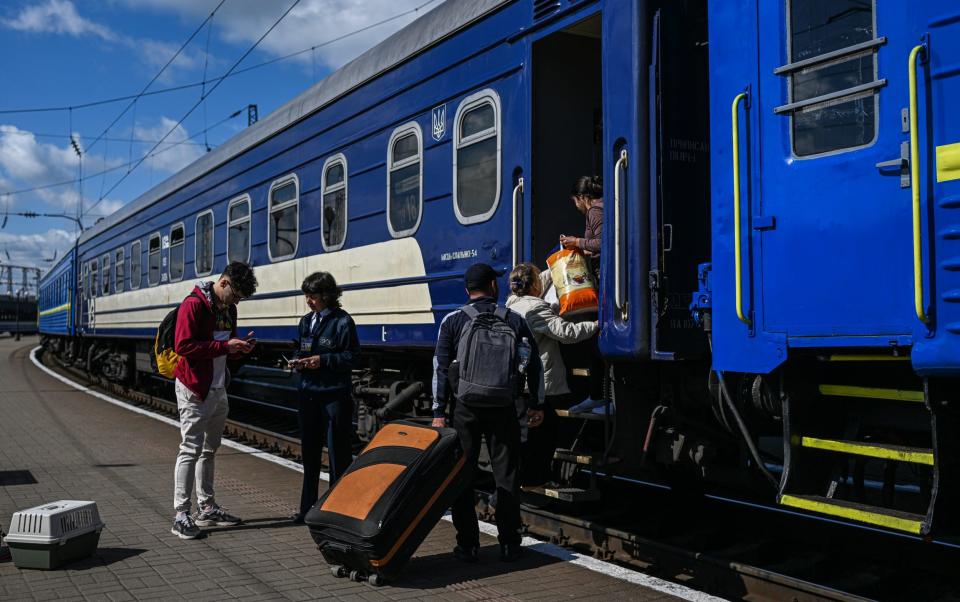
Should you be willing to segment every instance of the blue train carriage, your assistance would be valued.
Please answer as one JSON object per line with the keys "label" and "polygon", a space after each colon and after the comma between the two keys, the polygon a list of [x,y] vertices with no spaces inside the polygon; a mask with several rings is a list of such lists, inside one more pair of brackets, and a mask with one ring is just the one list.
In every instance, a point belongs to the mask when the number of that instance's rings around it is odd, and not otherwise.
{"label": "blue train carriage", "polygon": [[738,1],[710,3],[712,266],[705,291],[712,292],[713,366],[724,375],[735,402],[783,421],[783,471],[777,499],[781,505],[914,534],[955,532],[958,478],[956,377],[960,374],[960,277],[958,257],[960,190],[960,121],[951,101],[960,91],[960,6],[947,0],[917,3],[843,0]]}
{"label": "blue train carriage", "polygon": [[274,362],[289,346],[304,308],[298,284],[313,270],[330,270],[344,287],[344,304],[358,323],[366,367],[357,373],[358,430],[365,439],[388,417],[411,414],[429,420],[431,357],[440,320],[465,301],[462,272],[475,261],[486,261],[505,274],[521,260],[543,265],[561,235],[581,232],[584,221],[568,198],[576,176],[600,173],[608,184],[601,266],[599,350],[606,362],[599,370],[583,352],[567,358],[572,386],[583,397],[595,378],[617,405],[600,415],[565,412],[557,461],[574,466],[564,488],[546,493],[571,502],[596,498],[596,473],[634,478],[659,462],[671,478],[724,478],[744,470],[738,450],[719,427],[686,429],[712,420],[706,384],[709,367],[706,338],[687,311],[698,285],[697,266],[710,257],[707,14],[705,2],[451,0],[443,4],[83,234],[79,242],[75,357],[92,372],[117,380],[135,381],[152,372],[150,350],[157,323],[186,295],[197,279],[214,276],[232,259],[252,262],[261,284],[257,294],[240,307],[241,330],[254,329],[261,343],[257,362],[236,379],[248,397],[275,395],[274,403],[288,403],[291,383]]}
{"label": "blue train carriage", "polygon": [[66,350],[65,345],[69,346],[75,331],[75,312],[74,294],[77,284],[75,273],[75,250],[71,249],[41,278],[39,285],[38,310],[37,321],[42,343],[52,345],[58,352]]}

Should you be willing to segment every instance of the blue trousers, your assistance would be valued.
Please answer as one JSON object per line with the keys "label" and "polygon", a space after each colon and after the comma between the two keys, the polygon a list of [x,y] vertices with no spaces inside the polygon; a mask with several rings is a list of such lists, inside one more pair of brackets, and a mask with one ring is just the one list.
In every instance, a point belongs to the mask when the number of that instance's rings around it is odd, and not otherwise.
{"label": "blue trousers", "polygon": [[298,414],[301,437],[301,450],[304,473],[300,505],[300,512],[304,514],[317,502],[323,448],[325,442],[328,449],[328,459],[330,467],[330,487],[344,474],[352,460],[351,445],[354,430],[353,421],[353,403],[349,392],[337,393],[322,396],[300,391]]}

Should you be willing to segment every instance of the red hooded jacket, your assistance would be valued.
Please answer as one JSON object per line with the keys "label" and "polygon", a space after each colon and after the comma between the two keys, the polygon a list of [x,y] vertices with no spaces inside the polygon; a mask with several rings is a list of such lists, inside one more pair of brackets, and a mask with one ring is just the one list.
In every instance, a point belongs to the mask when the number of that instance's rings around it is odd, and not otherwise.
{"label": "red hooded jacket", "polygon": [[[213,307],[212,283],[206,290],[197,285],[193,292],[184,299],[178,311],[175,332],[175,352],[182,357],[174,371],[174,377],[201,399],[205,399],[209,392],[213,378],[213,359],[228,354],[227,341],[214,341],[214,331],[216,327],[216,319]],[[231,323],[231,338],[236,338],[237,311],[235,305],[230,305],[228,309]]]}

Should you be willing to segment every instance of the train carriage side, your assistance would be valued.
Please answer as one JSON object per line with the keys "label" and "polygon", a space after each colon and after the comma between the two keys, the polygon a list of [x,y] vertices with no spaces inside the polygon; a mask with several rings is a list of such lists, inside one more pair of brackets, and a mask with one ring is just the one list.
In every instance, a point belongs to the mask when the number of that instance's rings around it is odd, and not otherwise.
{"label": "train carriage side", "polygon": [[956,379],[960,369],[956,298],[957,152],[960,128],[950,102],[960,85],[955,66],[960,12],[954,2],[794,0],[784,3],[745,0],[710,4],[710,46],[713,131],[712,236],[713,365],[739,390],[765,391],[782,417],[784,469],[778,499],[782,505],[915,534],[956,532],[955,508],[960,484]]}
{"label": "train carriage side", "polygon": [[76,286],[76,279],[74,275],[74,261],[75,253],[73,249],[63,255],[59,262],[44,275],[39,284],[38,313],[38,325],[40,334],[47,338],[72,337],[74,332],[74,293]]}

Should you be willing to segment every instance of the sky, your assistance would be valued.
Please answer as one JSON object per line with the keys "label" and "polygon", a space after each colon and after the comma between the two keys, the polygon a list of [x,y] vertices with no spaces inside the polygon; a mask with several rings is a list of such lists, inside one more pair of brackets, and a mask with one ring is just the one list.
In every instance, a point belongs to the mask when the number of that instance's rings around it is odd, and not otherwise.
{"label": "sky", "polygon": [[[248,105],[255,104],[261,118],[346,63],[442,2],[438,0],[302,0],[243,61],[236,63],[295,1],[285,0],[215,0],[5,0],[0,3],[0,225],[0,263],[47,268],[74,243],[78,229],[74,219],[82,206],[84,228],[110,214],[248,126]],[[148,93],[138,98],[87,107],[81,105],[140,93],[146,88]],[[29,218],[4,214],[28,211],[70,216]],[[233,66],[235,74],[218,82]],[[174,92],[161,90],[197,84]]]}

